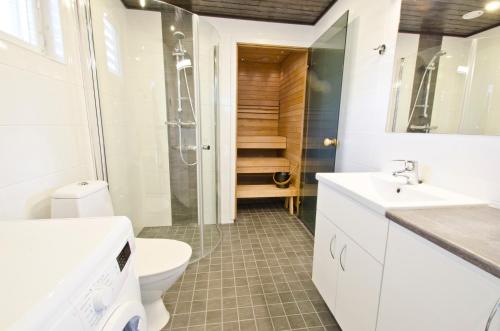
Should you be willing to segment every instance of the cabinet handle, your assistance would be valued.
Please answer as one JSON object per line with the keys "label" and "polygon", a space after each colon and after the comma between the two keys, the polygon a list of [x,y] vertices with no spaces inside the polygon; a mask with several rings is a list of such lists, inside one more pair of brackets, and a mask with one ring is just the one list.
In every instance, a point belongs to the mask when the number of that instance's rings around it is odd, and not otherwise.
{"label": "cabinet handle", "polygon": [[345,268],[343,262],[342,257],[345,251],[346,251],[347,245],[344,245],[344,246],[341,251],[339,260],[340,264],[341,267],[344,272],[345,270]]}
{"label": "cabinet handle", "polygon": [[485,331],[489,331],[491,324],[497,312],[500,307],[500,297],[495,304],[495,305],[492,310],[490,314],[486,324]]}
{"label": "cabinet handle", "polygon": [[[336,234],[334,234],[330,242],[330,254],[333,260],[334,258],[335,260],[334,253],[336,241]],[[333,248],[333,252],[332,249],[332,243],[334,244]]]}

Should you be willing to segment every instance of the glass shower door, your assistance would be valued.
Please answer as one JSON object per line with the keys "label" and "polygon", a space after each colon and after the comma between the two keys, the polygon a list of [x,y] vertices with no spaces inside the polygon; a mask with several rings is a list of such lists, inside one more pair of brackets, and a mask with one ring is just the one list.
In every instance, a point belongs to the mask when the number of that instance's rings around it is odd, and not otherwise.
{"label": "glass shower door", "polygon": [[304,140],[302,156],[301,191],[301,207],[299,211],[299,218],[310,231],[314,233],[315,225],[317,194],[317,181],[314,176],[319,172],[335,172],[335,161],[343,72],[348,19],[348,11],[343,16],[324,33],[310,48],[307,94],[307,103],[304,127]]}
{"label": "glass shower door", "polygon": [[220,38],[218,33],[212,25],[200,17],[197,24],[197,56],[199,60],[198,81],[200,99],[200,119],[201,124],[200,139],[201,152],[199,156],[201,163],[199,167],[200,189],[201,198],[200,196],[202,215],[203,228],[202,242],[204,254],[211,251],[220,241],[221,238],[218,227],[219,210],[218,179],[218,142],[217,125],[219,118],[219,96],[218,83],[219,59],[218,50]]}
{"label": "glass shower door", "polygon": [[[99,118],[96,125],[101,136],[95,146],[103,152],[105,169],[101,178],[108,181],[115,214],[128,216],[132,221],[136,234],[141,237],[175,239],[187,242],[193,249],[192,261],[206,255],[219,241],[216,209],[217,184],[211,179],[216,171],[216,147],[215,133],[216,113],[214,48],[218,43],[218,35],[211,26],[196,15],[171,5],[159,2],[149,2],[144,8],[134,4],[126,6],[119,0],[90,0],[90,7],[86,14],[87,24],[93,28],[88,37],[95,64],[94,83],[96,111],[90,115]],[[211,227],[215,230],[206,232]]]}

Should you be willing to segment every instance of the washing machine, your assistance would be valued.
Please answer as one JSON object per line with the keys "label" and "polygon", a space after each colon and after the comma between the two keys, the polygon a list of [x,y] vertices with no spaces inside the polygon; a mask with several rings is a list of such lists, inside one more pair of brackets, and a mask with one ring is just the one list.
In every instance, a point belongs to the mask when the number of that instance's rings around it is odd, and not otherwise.
{"label": "washing machine", "polygon": [[38,330],[65,331],[92,331],[96,330],[111,331],[146,331],[147,323],[144,307],[141,302],[140,288],[135,267],[135,249],[134,238],[131,222],[125,217],[107,217],[103,218],[81,219],[15,221],[0,222],[0,263],[2,270],[0,277],[0,330],[24,331]]}

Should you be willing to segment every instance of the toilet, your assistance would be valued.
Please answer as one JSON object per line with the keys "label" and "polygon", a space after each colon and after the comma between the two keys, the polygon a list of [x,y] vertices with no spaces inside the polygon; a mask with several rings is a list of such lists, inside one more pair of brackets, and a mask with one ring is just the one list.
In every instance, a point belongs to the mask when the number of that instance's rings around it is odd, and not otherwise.
{"label": "toilet", "polygon": [[[166,239],[150,239],[136,238],[137,268],[141,290],[142,302],[145,308],[148,322],[148,330],[160,330],[168,323],[170,316],[163,303],[162,296],[183,274],[189,262],[192,252],[191,246],[181,241]],[[69,185],[56,190],[51,197],[51,218],[75,218],[109,216],[113,216],[114,212],[107,183],[103,181],[86,181]]]}

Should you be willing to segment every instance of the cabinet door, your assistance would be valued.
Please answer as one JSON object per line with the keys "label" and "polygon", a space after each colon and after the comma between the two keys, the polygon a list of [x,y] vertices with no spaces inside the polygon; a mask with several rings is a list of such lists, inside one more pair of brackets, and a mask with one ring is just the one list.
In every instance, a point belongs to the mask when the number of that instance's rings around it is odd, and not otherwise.
{"label": "cabinet door", "polygon": [[312,279],[319,292],[332,312],[334,311],[335,303],[337,281],[338,269],[337,262],[338,256],[335,251],[337,244],[338,229],[323,215],[318,210],[316,217],[316,227],[314,243],[314,249],[313,266]]}
{"label": "cabinet door", "polygon": [[338,262],[340,267],[337,285],[337,299],[334,314],[342,330],[349,331],[374,331],[376,327],[380,291],[382,275],[382,265],[348,237],[341,235],[338,242],[339,254]]}
{"label": "cabinet door", "polygon": [[[484,331],[489,317],[497,300],[500,296],[500,280],[452,254],[392,222],[389,228],[388,242],[381,296],[379,317],[377,331],[423,331]],[[499,315],[492,318],[491,326],[489,331],[500,331],[498,322]]]}

